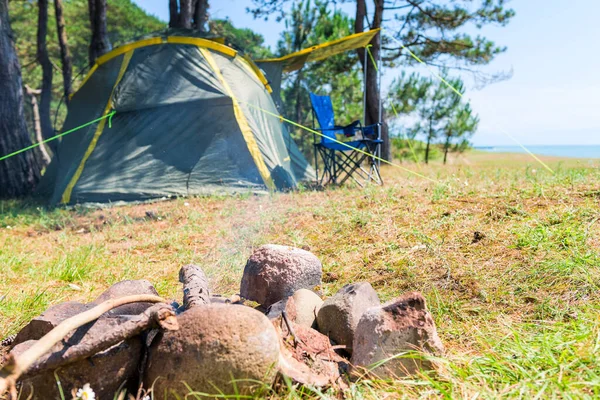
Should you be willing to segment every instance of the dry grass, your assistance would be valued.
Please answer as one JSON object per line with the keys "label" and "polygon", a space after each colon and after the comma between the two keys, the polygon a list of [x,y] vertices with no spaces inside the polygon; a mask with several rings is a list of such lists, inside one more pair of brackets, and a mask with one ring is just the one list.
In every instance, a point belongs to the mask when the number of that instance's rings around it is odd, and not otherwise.
{"label": "dry grass", "polygon": [[[600,397],[600,368],[596,359],[600,345],[599,296],[600,272],[600,174],[598,161],[561,161],[545,158],[555,171],[552,175],[526,156],[472,153],[445,166],[437,164],[426,166],[405,165],[437,180],[436,184],[390,167],[384,169],[385,186],[362,189],[344,187],[317,192],[304,191],[268,196],[208,197],[98,210],[48,210],[12,202],[0,203],[0,262],[2,266],[0,313],[0,337],[16,332],[30,319],[52,304],[68,300],[90,301],[117,280],[146,278],[154,283],[162,296],[180,298],[177,270],[185,263],[197,263],[205,269],[218,293],[236,294],[246,259],[254,247],[269,242],[307,248],[322,260],[325,273],[324,294],[331,295],[345,283],[369,280],[384,301],[412,289],[425,294],[448,352],[442,373],[401,382],[360,381],[350,389],[352,397],[501,397]],[[282,395],[295,397],[302,394],[292,387]],[[154,210],[159,219],[146,218],[147,210]]]}

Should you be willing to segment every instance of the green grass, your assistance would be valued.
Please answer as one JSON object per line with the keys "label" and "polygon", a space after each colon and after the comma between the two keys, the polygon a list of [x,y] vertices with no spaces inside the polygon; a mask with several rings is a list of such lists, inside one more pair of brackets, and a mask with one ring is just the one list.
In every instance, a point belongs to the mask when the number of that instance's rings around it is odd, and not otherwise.
{"label": "green grass", "polygon": [[[424,293],[447,351],[440,372],[394,382],[363,379],[350,385],[347,395],[356,398],[467,398],[591,398],[600,397],[600,367],[597,361],[600,347],[600,174],[598,161],[544,159],[554,171],[553,175],[525,155],[494,155],[474,151],[444,167],[437,161],[428,166],[405,163],[405,166],[434,179],[436,184],[393,168],[384,168],[385,186],[362,189],[345,187],[315,192],[307,189],[269,196],[207,197],[101,210],[48,210],[38,204],[0,201],[0,262],[3,268],[0,289],[0,336],[11,334],[49,306],[66,300],[91,301],[110,285],[124,279],[149,279],[164,297],[179,299],[181,295],[176,271],[185,263],[195,263],[204,267],[216,292],[226,295],[237,293],[244,264],[252,249],[267,242],[307,248],[321,258],[326,279],[321,290],[329,297],[346,283],[370,280],[384,302],[413,289]],[[334,395],[283,382],[278,388],[263,388],[265,396],[288,398],[328,398]],[[147,210],[154,210],[161,220],[144,217]],[[475,231],[485,235],[480,241],[473,241]]]}

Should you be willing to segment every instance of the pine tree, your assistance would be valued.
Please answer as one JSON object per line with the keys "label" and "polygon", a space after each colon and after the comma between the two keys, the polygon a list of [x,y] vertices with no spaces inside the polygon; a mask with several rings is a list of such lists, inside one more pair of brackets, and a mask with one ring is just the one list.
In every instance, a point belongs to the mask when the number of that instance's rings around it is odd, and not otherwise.
{"label": "pine tree", "polygon": [[[13,35],[9,22],[8,0],[0,0],[0,135],[0,156],[4,156],[28,146],[31,142],[24,119],[23,104],[23,92],[20,65],[14,48]],[[25,152],[0,161],[0,198],[22,196],[31,192],[39,179],[40,173],[40,167],[33,152]]]}
{"label": "pine tree", "polygon": [[[379,0],[353,0],[356,4],[355,29],[356,33],[369,29],[384,28],[383,37],[377,36],[371,41],[373,55],[377,60],[381,43],[381,59],[389,66],[408,66],[420,63],[408,52],[409,50],[422,61],[430,65],[445,68],[459,68],[473,72],[480,79],[494,79],[498,76],[486,77],[476,70],[477,66],[487,64],[497,55],[505,51],[504,47],[496,45],[493,41],[479,35],[474,37],[467,33],[468,28],[480,29],[484,26],[491,24],[505,26],[515,14],[513,10],[506,7],[506,0],[397,0],[393,1]],[[379,98],[381,94],[377,82],[375,68],[368,68],[365,78],[367,85],[367,124],[377,122],[379,111]],[[296,0],[253,0],[254,7],[249,10],[254,16],[267,18],[273,14],[280,18],[285,14],[287,4]],[[382,136],[385,142],[381,153],[387,160],[391,157],[384,112]],[[364,61],[364,49],[358,50],[360,63]]]}

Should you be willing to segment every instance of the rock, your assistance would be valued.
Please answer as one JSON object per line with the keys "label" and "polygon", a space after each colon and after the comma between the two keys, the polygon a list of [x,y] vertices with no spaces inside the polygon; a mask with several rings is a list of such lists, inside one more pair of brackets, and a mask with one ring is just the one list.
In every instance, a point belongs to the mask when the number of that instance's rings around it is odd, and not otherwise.
{"label": "rock", "polygon": [[278,301],[290,296],[300,288],[312,289],[321,284],[322,270],[322,265],[316,256],[309,252],[298,248],[269,244],[256,249],[248,260],[243,273],[240,292],[241,297],[258,302],[265,308]]}
{"label": "rock", "polygon": [[289,321],[296,321],[297,317],[296,305],[295,301],[293,297],[288,297],[273,304],[266,310],[265,314],[270,320],[274,320],[281,316],[283,311],[286,310],[286,315]]}
{"label": "rock", "polygon": [[[158,293],[151,283],[146,280],[126,280],[116,283],[110,287],[90,304],[97,305],[105,301],[131,295],[153,295],[158,296]],[[151,303],[143,303],[132,303],[123,305],[113,309],[106,314],[110,315],[136,315],[142,313],[153,304]]]}
{"label": "rock", "polygon": [[[145,378],[145,388],[153,387],[153,398],[163,398],[170,389],[182,396],[190,392],[182,382],[184,382],[195,391],[216,394],[219,390],[226,394],[233,395],[236,391],[242,395],[251,393],[258,385],[256,381],[272,384],[276,375],[279,356],[279,338],[275,329],[269,320],[261,313],[249,307],[238,305],[209,304],[194,307],[178,315],[179,330],[166,332],[156,339],[150,349],[149,362]],[[232,379],[236,379],[235,388],[231,383]]]}
{"label": "rock", "polygon": [[71,301],[52,306],[39,316],[31,320],[17,335],[13,343],[15,345],[31,340],[38,340],[54,328],[63,321],[82,312],[86,311],[91,308],[91,306],[77,302]]}
{"label": "rock", "polygon": [[358,283],[345,285],[332,297],[326,300],[321,307],[317,315],[317,322],[319,331],[327,336],[339,345],[345,345],[347,353],[352,354],[352,347],[354,336],[354,332],[359,321],[365,311],[370,308],[375,306],[379,306],[380,302],[376,292],[368,282],[360,282]]}
{"label": "rock", "polygon": [[300,325],[316,328],[317,325],[316,320],[318,312],[323,304],[323,300],[315,293],[306,289],[300,289],[293,294],[292,298],[294,299],[296,315],[295,322]]}
{"label": "rock", "polygon": [[149,210],[145,211],[145,216],[149,219],[155,220],[159,220],[160,219],[158,215],[157,211],[153,210]]}
{"label": "rock", "polygon": [[[112,399],[120,388],[128,388],[135,393],[138,380],[138,363],[141,357],[142,343],[139,337],[133,337],[87,359],[75,362],[62,367],[56,370],[63,390],[66,396],[70,394],[72,389],[82,388],[84,384],[89,383],[99,399]],[[32,394],[34,399],[61,399],[53,371],[46,371],[22,381],[22,398],[28,398]],[[16,346],[12,351],[16,354],[22,353],[37,341],[27,341]]]}
{"label": "rock", "polygon": [[[417,292],[412,292],[404,295],[379,307],[370,308],[361,318],[355,333],[351,363],[355,367],[367,367],[377,362],[406,351],[416,350],[435,355],[443,355],[444,348],[438,336],[434,322],[426,307],[426,302],[423,296]],[[370,371],[381,378],[389,378],[405,376],[416,373],[420,370],[429,370],[435,367],[431,361],[414,358],[396,358]]]}
{"label": "rock", "polygon": [[321,387],[325,386],[338,387],[339,380],[341,373],[345,374],[348,369],[348,361],[336,353],[328,338],[312,328],[290,322],[294,333],[293,337],[289,331],[286,324],[280,318],[272,321],[280,337],[280,349],[279,372],[300,384]]}

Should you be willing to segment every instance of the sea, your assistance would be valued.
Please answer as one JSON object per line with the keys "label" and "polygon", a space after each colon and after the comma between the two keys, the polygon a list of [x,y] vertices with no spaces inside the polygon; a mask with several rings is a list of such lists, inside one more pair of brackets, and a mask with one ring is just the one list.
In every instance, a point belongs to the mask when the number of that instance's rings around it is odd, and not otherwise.
{"label": "sea", "polygon": [[[570,158],[588,158],[600,159],[600,145],[526,145],[525,147],[531,152],[537,155],[543,155]],[[527,153],[521,146],[475,146],[474,148],[479,150],[492,152],[505,153]]]}

